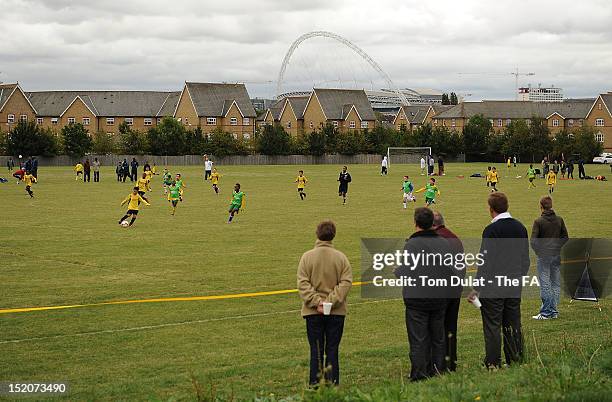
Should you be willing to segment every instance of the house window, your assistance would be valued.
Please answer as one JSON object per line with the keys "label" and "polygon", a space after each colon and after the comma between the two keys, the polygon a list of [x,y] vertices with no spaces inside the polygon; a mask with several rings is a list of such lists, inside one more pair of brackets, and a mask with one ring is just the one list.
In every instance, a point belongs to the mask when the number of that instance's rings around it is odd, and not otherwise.
{"label": "house window", "polygon": [[602,110],[602,105],[600,102],[598,105],[598,110]]}
{"label": "house window", "polygon": [[250,124],[250,118],[243,118],[243,125],[245,126],[249,126]]}
{"label": "house window", "polygon": [[90,118],[88,117],[83,117],[82,122],[83,125],[86,126],[90,125]]}
{"label": "house window", "polygon": [[114,125],[114,118],[106,118],[106,125]]}
{"label": "house window", "polygon": [[525,122],[528,128],[529,127],[531,126],[531,120],[527,119],[526,118]]}
{"label": "house window", "polygon": [[231,118],[230,119],[230,125],[235,126],[237,125],[237,118],[233,117]]}
{"label": "house window", "polygon": [[333,121],[333,124],[334,128],[338,128],[339,123],[337,122],[339,121]]}
{"label": "house window", "polygon": [[144,118],[144,125],[147,126],[151,126],[152,124],[152,118]]}
{"label": "house window", "polygon": [[554,126],[552,127],[558,127],[559,125],[559,120],[557,119],[553,119],[552,125]]}
{"label": "house window", "polygon": [[442,122],[442,126],[445,127],[445,122],[446,122],[443,118]]}
{"label": "house window", "polygon": [[188,119],[188,117],[184,117],[183,120],[184,118],[184,124],[187,125],[189,124]]}
{"label": "house window", "polygon": [[572,133],[568,133],[568,137],[570,138],[574,138],[576,136]]}
{"label": "house window", "polygon": [[15,115],[13,114],[8,114],[7,119],[7,123],[14,123],[15,121]]}
{"label": "house window", "polygon": [[456,121],[453,117],[453,119],[451,119],[451,127],[456,127]]}
{"label": "house window", "polygon": [[37,124],[42,125],[43,123],[43,118],[40,117],[36,119]]}
{"label": "house window", "polygon": [[57,125],[58,123],[58,118],[51,118],[51,121],[52,125]]}
{"label": "house window", "polygon": [[23,122],[27,122],[28,118],[28,116],[24,114],[22,115],[20,115],[20,121]]}
{"label": "house window", "polygon": [[128,125],[133,125],[133,118],[125,118],[125,123]]}
{"label": "house window", "polygon": [[489,121],[492,127],[494,124],[494,123],[493,119],[489,119]]}
{"label": "house window", "polygon": [[68,124],[74,124],[76,121],[77,120],[73,117],[68,117],[67,120]]}
{"label": "house window", "polygon": [[161,122],[161,119],[162,118],[158,117],[156,119],[156,123],[158,126]]}
{"label": "house window", "polygon": [[356,126],[355,121],[350,121],[349,123],[349,127],[350,129],[354,129]]}
{"label": "house window", "polygon": [[207,125],[216,125],[216,118],[212,117],[208,117],[206,121],[207,123]]}
{"label": "house window", "polygon": [[288,121],[286,125],[287,129],[291,129],[292,125],[292,122],[290,121]]}
{"label": "house window", "polygon": [[574,125],[574,121],[573,119],[569,119],[568,122],[568,126],[572,127]]}
{"label": "house window", "polygon": [[583,119],[580,119],[578,124],[580,125],[578,126],[582,126],[583,124]]}
{"label": "house window", "polygon": [[511,123],[511,119],[506,119],[506,126],[509,126]]}
{"label": "house window", "polygon": [[498,119],[497,123],[498,127],[502,127],[503,126],[503,122],[502,119]]}
{"label": "house window", "polygon": [[597,118],[595,122],[595,126],[604,126],[604,119],[600,118]]}
{"label": "house window", "polygon": [[312,129],[314,128],[314,125],[312,121],[309,123],[309,128]]}
{"label": "house window", "polygon": [[438,121],[438,119],[434,119],[433,121],[434,125],[437,125]]}
{"label": "house window", "polygon": [[404,120],[404,115],[402,114],[400,114],[399,117],[400,120]]}
{"label": "house window", "polygon": [[244,133],[243,136],[244,139],[246,140],[250,139],[250,134],[248,133]]}
{"label": "house window", "polygon": [[363,129],[368,128],[368,121],[362,121],[361,124],[361,128]]}
{"label": "house window", "polygon": [[599,132],[595,134],[595,140],[598,142],[603,143],[604,141],[604,137],[603,133]]}

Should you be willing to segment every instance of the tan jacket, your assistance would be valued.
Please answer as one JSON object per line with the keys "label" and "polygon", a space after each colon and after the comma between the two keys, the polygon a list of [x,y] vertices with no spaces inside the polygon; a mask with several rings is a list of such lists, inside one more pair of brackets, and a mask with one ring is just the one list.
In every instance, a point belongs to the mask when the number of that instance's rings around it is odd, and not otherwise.
{"label": "tan jacket", "polygon": [[332,242],[317,240],[313,249],[304,253],[299,263],[297,275],[297,285],[300,297],[303,301],[302,316],[318,314],[317,307],[322,300],[333,303],[331,315],[346,315],[346,298],[352,285],[352,269],[347,257],[341,252],[335,249]]}

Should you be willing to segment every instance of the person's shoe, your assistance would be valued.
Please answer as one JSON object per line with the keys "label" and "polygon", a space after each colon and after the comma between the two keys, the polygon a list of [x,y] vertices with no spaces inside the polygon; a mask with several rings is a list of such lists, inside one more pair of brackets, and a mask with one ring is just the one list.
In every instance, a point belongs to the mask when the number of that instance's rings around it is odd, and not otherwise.
{"label": "person's shoe", "polygon": [[550,316],[552,317],[549,318],[553,319],[557,319],[559,318],[559,314],[557,313],[554,314]]}
{"label": "person's shoe", "polygon": [[534,316],[532,316],[533,319],[538,320],[546,320],[550,319],[549,317],[545,316],[540,313],[541,314],[538,314]]}

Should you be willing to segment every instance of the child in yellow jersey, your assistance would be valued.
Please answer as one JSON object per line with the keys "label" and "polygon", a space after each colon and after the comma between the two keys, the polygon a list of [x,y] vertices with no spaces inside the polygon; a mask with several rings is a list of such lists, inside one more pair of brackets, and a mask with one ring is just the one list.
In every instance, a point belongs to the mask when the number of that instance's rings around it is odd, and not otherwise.
{"label": "child in yellow jersey", "polygon": [[551,194],[554,192],[554,188],[556,183],[556,172],[555,174],[554,170],[550,170],[548,173],[546,178],[549,189],[549,194],[553,195]]}
{"label": "child in yellow jersey", "polygon": [[492,170],[490,174],[490,178],[491,188],[492,186],[491,192],[498,191],[498,190],[496,187],[499,181],[499,177],[496,167],[492,167]]}
{"label": "child in yellow jersey", "polygon": [[297,177],[295,181],[296,184],[297,182],[297,191],[302,201],[306,198],[306,194],[304,191],[306,182],[308,181],[304,175],[303,174],[303,170],[300,170]]}
{"label": "child in yellow jersey", "polygon": [[128,226],[132,226],[134,222],[139,211],[139,205],[142,201],[146,206],[151,204],[140,196],[138,187],[134,187],[132,192],[122,201],[120,205],[122,206],[128,202],[128,209],[125,215],[120,219],[118,223],[120,224],[129,217],[132,217]]}
{"label": "child in yellow jersey", "polygon": [[145,171],[142,175],[142,177],[138,179],[137,184],[138,189],[138,193],[144,200],[148,202],[148,200],[145,196],[145,195],[147,191],[151,191],[150,184],[150,179],[148,175],[147,175]]}
{"label": "child in yellow jersey", "polygon": [[76,173],[75,181],[79,179],[80,177],[82,180],[83,176],[83,172],[84,170],[83,163],[82,165],[79,161],[75,166],[74,169]]}
{"label": "child in yellow jersey", "polygon": [[488,166],[486,174],[486,186],[489,187],[491,183],[490,179],[491,177],[491,166]]}
{"label": "child in yellow jersey", "polygon": [[30,187],[37,181],[35,177],[29,172],[25,172],[27,173],[23,176],[23,180],[26,186],[25,189],[26,191],[30,196],[32,198],[34,197],[33,192]]}
{"label": "child in yellow jersey", "polygon": [[220,179],[221,175],[218,173],[216,168],[213,168],[213,170],[209,177],[210,177],[211,182],[214,190],[217,195],[219,194],[219,190],[218,186]]}

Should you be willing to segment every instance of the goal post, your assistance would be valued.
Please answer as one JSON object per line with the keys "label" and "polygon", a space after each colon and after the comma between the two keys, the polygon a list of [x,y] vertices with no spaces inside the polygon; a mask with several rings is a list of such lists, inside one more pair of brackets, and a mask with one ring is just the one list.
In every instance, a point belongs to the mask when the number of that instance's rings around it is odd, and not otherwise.
{"label": "goal post", "polygon": [[387,147],[387,161],[389,168],[392,163],[397,164],[420,164],[421,158],[424,158],[427,165],[429,165],[429,159],[431,156],[431,147]]}

